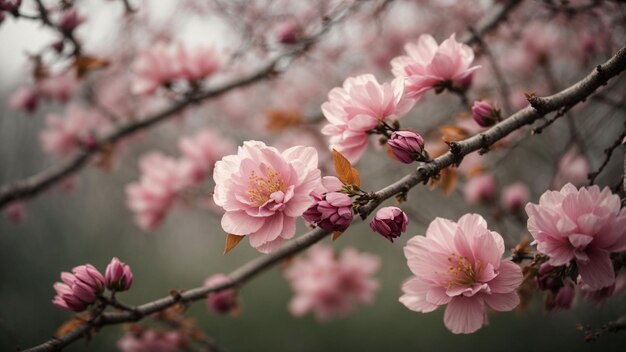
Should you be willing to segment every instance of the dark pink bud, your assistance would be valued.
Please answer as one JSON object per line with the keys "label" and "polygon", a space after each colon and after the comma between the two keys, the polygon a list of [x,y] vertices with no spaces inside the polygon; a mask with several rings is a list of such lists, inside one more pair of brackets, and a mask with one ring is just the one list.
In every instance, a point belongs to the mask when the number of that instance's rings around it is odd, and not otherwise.
{"label": "dark pink bud", "polygon": [[6,217],[11,221],[15,223],[19,223],[23,221],[25,217],[25,211],[23,203],[18,201],[10,203],[5,207],[3,211]]}
{"label": "dark pink bud", "polygon": [[396,207],[385,207],[378,210],[374,219],[369,223],[370,227],[373,231],[378,233],[392,242],[394,238],[398,237],[406,231],[406,227],[408,223],[408,217],[402,210]]}
{"label": "dark pink bud", "polygon": [[22,1],[20,0],[0,0],[0,11],[14,12],[18,10],[20,6]]}
{"label": "dark pink bud", "polygon": [[500,110],[495,107],[487,102],[478,100],[474,102],[471,109],[472,111],[472,115],[477,124],[483,127],[487,127],[492,126],[496,123],[501,120]]}
{"label": "dark pink bud", "polygon": [[88,263],[86,265],[78,266],[73,269],[73,273],[69,273],[65,272],[61,273],[61,278],[62,282],[56,282],[53,286],[57,293],[52,302],[59,307],[76,312],[82,311],[97,300],[97,296],[104,290],[104,279],[97,269]]}
{"label": "dark pink bud", "polygon": [[300,38],[302,33],[302,29],[300,25],[294,20],[290,19],[278,24],[276,28],[276,36],[279,43],[286,44],[294,44],[298,42]]}
{"label": "dark pink bud", "polygon": [[313,196],[318,201],[303,214],[304,219],[309,222],[314,224],[328,232],[342,232],[346,230],[351,223],[353,218],[352,209],[352,199],[346,194],[338,192],[329,192],[321,196]]}
{"label": "dark pink bud", "polygon": [[58,28],[66,35],[71,35],[74,30],[82,23],[84,22],[84,18],[78,15],[76,9],[72,8],[64,13],[60,20],[59,19]]}
{"label": "dark pink bud", "polygon": [[62,40],[57,40],[59,41],[55,41],[51,46],[57,53],[62,53],[64,49],[64,41]]}
{"label": "dark pink bud", "polygon": [[397,131],[392,133],[391,139],[387,142],[394,156],[400,161],[406,164],[409,164],[415,161],[424,161],[428,158],[424,153],[424,140],[420,135],[411,131]]}
{"label": "dark pink bud", "polygon": [[38,91],[34,88],[21,87],[11,94],[9,98],[8,104],[11,109],[19,110],[23,110],[30,113],[34,112],[37,108],[39,96]]}
{"label": "dark pink bud", "polygon": [[100,272],[91,264],[86,264],[84,265],[78,266],[72,269],[72,272],[77,280],[78,281],[82,282],[94,292],[94,295],[102,293],[105,287],[104,282],[104,278]]}
{"label": "dark pink bud", "polygon": [[[227,289],[212,293],[207,296],[207,308],[211,311],[218,314],[226,314],[238,306],[236,297],[238,292],[232,288]],[[206,279],[204,283],[205,288],[206,287],[218,285],[229,282],[231,280],[225,274],[216,274]]]}
{"label": "dark pink bud", "polygon": [[105,283],[107,288],[113,291],[125,291],[129,289],[132,285],[133,277],[132,271],[128,265],[120,261],[118,258],[114,257],[110,263],[107,267],[105,271]]}
{"label": "dark pink bud", "polygon": [[540,267],[537,275],[535,278],[537,285],[540,290],[547,290],[554,291],[558,290],[561,285],[562,287],[562,280],[558,277],[554,271],[555,267],[554,267],[548,263],[543,263]]}

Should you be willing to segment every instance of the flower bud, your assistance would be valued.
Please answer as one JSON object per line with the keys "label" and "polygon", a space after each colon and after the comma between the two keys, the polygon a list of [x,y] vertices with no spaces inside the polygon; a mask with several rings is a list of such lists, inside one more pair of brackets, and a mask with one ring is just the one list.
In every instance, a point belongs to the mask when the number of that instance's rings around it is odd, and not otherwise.
{"label": "flower bud", "polygon": [[555,267],[546,262],[542,264],[539,268],[537,276],[536,275],[535,280],[539,289],[544,291],[548,290],[556,292],[562,285],[561,279],[557,277],[553,273]]}
{"label": "flower bud", "polygon": [[71,9],[64,13],[60,20],[59,19],[58,28],[66,35],[71,35],[72,33],[80,24],[84,22],[84,18],[78,15],[76,9]]}
{"label": "flower bud", "polygon": [[132,285],[133,277],[132,271],[128,265],[120,261],[118,258],[114,257],[110,263],[107,267],[105,271],[105,283],[107,288],[113,291],[125,291],[129,289]]}
{"label": "flower bud", "polygon": [[5,216],[11,221],[15,223],[19,223],[23,221],[26,215],[23,203],[19,201],[15,201],[10,203],[5,207],[3,211]]}
{"label": "flower bud", "polygon": [[4,11],[8,12],[17,13],[16,11],[18,10],[20,6],[22,1],[20,0],[0,0],[0,11]]}
{"label": "flower bud", "polygon": [[329,192],[321,196],[313,195],[317,202],[306,211],[304,212],[303,216],[305,220],[318,226],[328,232],[345,231],[351,223],[353,218],[352,207],[352,199],[346,194],[338,192]]}
{"label": "flower bud", "polygon": [[276,37],[278,41],[283,44],[296,44],[299,40],[302,33],[302,29],[300,25],[295,21],[290,19],[285,21],[278,24],[276,28]]}
{"label": "flower bud", "polygon": [[502,197],[501,199],[502,205],[507,211],[512,212],[516,212],[522,210],[526,204],[529,200],[530,196],[528,187],[523,183],[519,182],[505,187],[502,191]]}
{"label": "flower bud", "polygon": [[488,201],[494,198],[497,190],[495,179],[492,174],[486,174],[474,177],[473,177],[466,183],[463,189],[464,197],[466,202],[471,205],[478,204],[478,203]]}
{"label": "flower bud", "polygon": [[423,138],[418,134],[411,131],[397,131],[392,133],[391,139],[387,142],[394,156],[400,161],[406,164],[409,164],[417,160],[422,161],[428,160],[425,154]]}
{"label": "flower bud", "polygon": [[406,231],[406,227],[408,223],[408,217],[402,210],[396,207],[386,207],[379,209],[374,218],[370,223],[370,227],[373,231],[378,233],[392,242],[394,238],[398,237]]}
{"label": "flower bud", "polygon": [[[231,288],[208,294],[207,299],[207,308],[211,311],[218,314],[226,314],[239,305],[236,298],[238,292],[234,289]],[[204,283],[204,287],[219,285],[227,282],[230,280],[225,274],[216,274],[206,279]]]}
{"label": "flower bud", "polygon": [[103,292],[105,286],[104,283],[104,278],[100,272],[91,264],[87,264],[79,266],[72,269],[72,272],[77,279],[76,283],[80,282],[84,284],[84,286],[94,292],[94,294],[99,294]]}
{"label": "flower bud", "polygon": [[78,312],[85,310],[90,305],[96,301],[98,296],[104,289],[104,279],[97,269],[90,264],[74,267],[71,273],[65,272],[61,273],[61,278],[62,282],[56,282],[53,286],[57,294],[53,299],[52,303],[60,307],[71,311]]}
{"label": "flower bud", "polygon": [[474,102],[471,109],[472,111],[472,115],[477,124],[483,127],[487,127],[492,126],[496,123],[501,120],[500,110],[488,103],[484,101],[479,101]]}

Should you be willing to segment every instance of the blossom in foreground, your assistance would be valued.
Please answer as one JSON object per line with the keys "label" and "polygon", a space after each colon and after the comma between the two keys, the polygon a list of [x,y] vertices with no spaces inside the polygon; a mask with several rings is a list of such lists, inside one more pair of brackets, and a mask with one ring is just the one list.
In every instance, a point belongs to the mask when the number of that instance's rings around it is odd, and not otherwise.
{"label": "blossom in foreground", "polygon": [[406,82],[405,92],[406,96],[417,100],[430,89],[440,89],[448,87],[464,88],[471,82],[472,73],[481,66],[470,66],[474,59],[474,52],[470,46],[457,42],[454,34],[439,45],[430,34],[422,34],[415,43],[408,43],[404,46],[408,56],[400,56],[391,60],[392,72],[396,77],[405,78]]}
{"label": "blossom in foreground", "polygon": [[557,165],[557,172],[554,178],[552,186],[555,189],[563,187],[565,184],[570,183],[576,186],[581,186],[587,184],[587,177],[590,171],[590,163],[584,155],[578,151],[578,148],[573,147],[563,154]]}
{"label": "blossom in foreground", "polygon": [[117,346],[121,352],[148,352],[152,351],[165,352],[177,352],[182,351],[183,339],[178,331],[162,331],[155,329],[148,329],[138,333],[127,333],[118,341]]}
{"label": "blossom in foreground", "polygon": [[399,301],[411,310],[424,313],[433,311],[442,305],[448,304],[444,316],[444,325],[455,334],[474,332],[486,324],[485,305],[496,311],[510,311],[520,303],[516,290],[523,280],[521,268],[509,260],[501,260],[505,249],[502,237],[496,232],[488,230],[486,222],[479,214],[466,214],[456,222],[438,217],[430,223],[425,236],[416,236],[409,240],[404,250],[408,265],[414,276],[404,283],[402,289],[404,293]]}
{"label": "blossom in foreground", "polygon": [[538,204],[529,203],[525,208],[528,215],[528,229],[534,238],[538,251],[549,256],[549,263],[553,266],[569,265],[571,261],[575,261],[578,272],[583,282],[593,290],[597,290],[612,285],[615,281],[614,269],[609,254],[626,250],[626,210],[620,209],[620,196],[612,194],[608,186],[602,190],[597,186],[585,187],[578,189],[571,184],[567,184],[559,191],[547,191],[541,197]]}
{"label": "blossom in foreground", "polygon": [[391,206],[389,207],[384,207],[378,210],[375,216],[372,220],[369,225],[372,230],[380,234],[392,242],[394,238],[396,238],[406,231],[406,227],[408,224],[408,217],[400,208]]}
{"label": "blossom in foreground", "polygon": [[214,202],[225,210],[221,223],[223,228],[227,233],[240,236],[248,236],[251,246],[264,253],[269,253],[279,246],[284,239],[292,238],[295,234],[296,218],[301,216],[314,202],[310,194],[321,185],[320,171],[318,167],[317,151],[311,147],[298,146],[287,149],[281,153],[276,149],[257,141],[246,141],[236,155],[228,155],[216,163],[213,174],[216,185],[214,191]]}
{"label": "blossom in foreground", "polygon": [[96,301],[99,294],[103,292],[105,285],[104,277],[96,268],[89,264],[74,267],[71,273],[65,272],[61,273],[61,278],[62,282],[55,282],[54,287],[56,294],[52,303],[60,307],[71,311],[78,312],[85,310],[90,305]]}
{"label": "blossom in foreground", "polygon": [[339,256],[335,255],[332,248],[322,245],[316,245],[309,250],[307,258],[297,258],[285,272],[285,276],[289,282],[295,294],[289,305],[289,311],[296,316],[301,316],[312,310],[318,320],[327,320],[337,316],[345,316],[354,310],[358,304],[369,304],[373,302],[374,296],[379,287],[378,281],[371,276],[379,269],[380,262],[378,257],[365,253],[360,253],[352,248],[344,249]]}
{"label": "blossom in foreground", "polygon": [[[207,308],[211,311],[217,314],[225,314],[236,308],[238,304],[237,299],[237,292],[234,288],[231,288],[211,293],[207,295]],[[215,274],[205,280],[204,285],[206,287],[222,284],[230,281],[226,275],[222,274]]]}
{"label": "blossom in foreground", "polygon": [[360,76],[347,78],[342,87],[333,88],[329,93],[329,100],[322,105],[323,114],[329,123],[322,130],[323,134],[330,136],[330,146],[338,151],[354,164],[361,158],[366,149],[369,138],[368,132],[383,122],[391,122],[405,115],[412,107],[415,102],[403,98],[403,79],[397,79],[389,83],[380,84],[372,74],[365,74]]}
{"label": "blossom in foreground", "polygon": [[128,290],[131,286],[133,281],[133,275],[131,270],[129,266],[118,259],[115,256],[107,267],[105,271],[105,283],[107,288],[113,291],[124,291]]}

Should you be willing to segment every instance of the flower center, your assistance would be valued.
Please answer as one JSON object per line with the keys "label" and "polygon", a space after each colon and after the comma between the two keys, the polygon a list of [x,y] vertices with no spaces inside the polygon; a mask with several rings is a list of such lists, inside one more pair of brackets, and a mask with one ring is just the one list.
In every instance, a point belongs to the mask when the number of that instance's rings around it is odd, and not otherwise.
{"label": "flower center", "polygon": [[280,177],[280,174],[274,170],[269,169],[265,177],[258,176],[253,170],[249,177],[247,194],[250,200],[254,205],[259,207],[265,204],[270,199],[272,194],[276,192],[285,192],[286,188],[283,181]]}
{"label": "flower center", "polygon": [[478,282],[478,278],[482,269],[482,264],[480,260],[477,260],[475,264],[473,264],[463,256],[452,254],[452,256],[447,258],[450,263],[448,270],[450,277],[447,283],[448,289],[465,286],[470,286]]}

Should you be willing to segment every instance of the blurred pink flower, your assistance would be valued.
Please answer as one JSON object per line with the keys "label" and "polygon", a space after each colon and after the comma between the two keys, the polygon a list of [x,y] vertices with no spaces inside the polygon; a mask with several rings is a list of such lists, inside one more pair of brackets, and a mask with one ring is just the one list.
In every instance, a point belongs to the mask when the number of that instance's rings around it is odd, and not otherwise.
{"label": "blurred pink flower", "polygon": [[435,40],[430,34],[422,34],[415,43],[409,43],[404,46],[408,56],[400,56],[391,60],[392,72],[396,77],[406,78],[405,96],[418,100],[426,92],[431,89],[448,85],[456,87],[465,87],[471,80],[471,74],[481,66],[470,66],[474,59],[474,53],[472,48],[462,43],[457,42],[454,33],[439,46]]}
{"label": "blurred pink flower", "polygon": [[530,198],[530,193],[529,189],[527,185],[521,182],[518,182],[505,187],[504,187],[502,191],[501,201],[503,208],[510,212],[522,210]]}
{"label": "blurred pink flower", "polygon": [[277,24],[275,30],[275,34],[278,42],[284,44],[294,44],[298,42],[301,36],[302,32],[302,27],[293,19],[289,19]]}
{"label": "blurred pink flower", "polygon": [[69,101],[78,87],[79,83],[73,74],[67,73],[47,77],[37,83],[38,92],[44,97],[51,100],[55,100],[64,103]]}
{"label": "blurred pink flower", "polygon": [[495,311],[510,311],[520,303],[516,290],[523,280],[521,269],[518,265],[508,260],[500,260],[505,250],[503,238],[496,232],[488,230],[486,222],[479,214],[466,214],[459,219],[458,223],[437,217],[429,226],[425,236],[416,236],[409,240],[404,250],[410,270],[415,276],[404,283],[402,289],[404,294],[399,301],[411,310],[424,313],[433,311],[441,305],[448,304],[444,317],[444,325],[454,333],[473,333],[486,323],[485,304]]}
{"label": "blurred pink flower", "polygon": [[180,335],[177,331],[162,331],[154,329],[147,329],[138,334],[131,333],[127,333],[118,341],[117,346],[122,352],[179,352],[184,350],[182,346],[183,341]]}
{"label": "blurred pink flower", "polygon": [[37,107],[39,97],[38,92],[35,88],[25,87],[20,87],[10,95],[8,103],[9,108],[16,110],[23,110],[26,112],[31,113],[35,111]]}
{"label": "blurred pink flower", "polygon": [[581,186],[587,183],[587,177],[590,171],[590,164],[586,157],[578,151],[577,147],[572,147],[565,153],[562,156],[558,163],[558,168],[551,187],[556,189],[563,187],[566,183],[571,183],[576,186]]}
{"label": "blurred pink flower", "polygon": [[62,308],[76,312],[82,311],[97,300],[97,296],[103,292],[104,288],[104,278],[98,270],[90,264],[73,267],[72,273],[62,272],[61,277],[62,282],[56,282],[53,287],[57,293],[52,302],[54,304]]}
{"label": "blurred pink flower", "polygon": [[550,256],[549,263],[554,266],[568,265],[574,259],[583,282],[589,286],[593,291],[613,284],[615,280],[613,265],[610,258],[610,253],[626,250],[626,210],[620,209],[621,202],[619,196],[611,193],[610,189],[606,187],[601,191],[598,186],[578,189],[571,184],[567,184],[559,191],[546,191],[541,197],[538,204],[529,203],[525,208],[528,215],[528,229],[534,238],[538,251]]}
{"label": "blurred pink flower", "polygon": [[81,24],[85,21],[84,17],[80,16],[75,8],[72,8],[63,13],[57,25],[60,30],[66,35],[71,35],[74,30]]}
{"label": "blurred pink flower", "polygon": [[24,205],[21,201],[13,201],[4,207],[3,212],[6,217],[11,221],[15,223],[19,223],[23,221],[26,215]]}
{"label": "blurred pink flower", "polygon": [[49,154],[58,158],[64,157],[75,150],[80,146],[89,143],[97,128],[103,126],[104,120],[97,112],[84,109],[74,105],[69,105],[65,112],[66,117],[60,117],[54,114],[50,114],[46,116],[46,122],[47,128],[40,133],[40,142],[45,153]]}
{"label": "blurred pink flower", "polygon": [[206,46],[197,46],[191,49],[188,45],[178,44],[176,48],[176,54],[175,58],[179,66],[179,71],[176,78],[192,81],[201,80],[206,78],[215,73],[220,67],[220,61],[216,51],[212,47]]}
{"label": "blurred pink flower", "polygon": [[179,149],[183,156],[182,166],[191,184],[198,184],[204,181],[212,173],[215,162],[219,160],[224,156],[230,154],[235,148],[234,144],[229,140],[214,132],[209,130],[204,130],[191,137],[185,137],[180,140],[178,144]]}
{"label": "blurred pink flower", "polygon": [[182,174],[181,170],[180,163],[174,159],[166,156],[157,152],[152,152],[140,158],[139,164],[142,175],[140,181],[129,184],[126,188],[127,204],[128,208],[135,214],[135,221],[140,228],[145,231],[149,231],[153,230],[161,223],[175,199],[178,192],[186,186],[185,179]]}
{"label": "blurred pink flower", "polygon": [[354,310],[357,304],[369,304],[373,302],[374,296],[379,287],[378,281],[371,277],[379,268],[380,262],[378,257],[365,253],[360,254],[353,248],[344,249],[340,256],[336,256],[331,247],[320,245],[316,245],[309,250],[307,259],[297,258],[285,272],[285,276],[290,283],[295,295],[289,304],[289,311],[296,316],[301,316],[312,310],[318,320],[327,320],[336,316],[345,316]]}
{"label": "blurred pink flower", "polygon": [[329,123],[322,130],[323,134],[330,136],[330,146],[340,152],[354,164],[361,158],[366,148],[369,138],[368,131],[374,128],[381,122],[391,122],[405,115],[412,107],[415,102],[403,98],[403,84],[402,79],[397,79],[389,83],[380,84],[372,74],[366,74],[346,79],[342,87],[333,88],[328,94],[329,100],[322,104],[322,111]]}
{"label": "blurred pink flower", "polygon": [[132,67],[136,77],[131,87],[131,91],[135,94],[149,95],[153,93],[163,84],[170,83],[179,77],[179,65],[176,60],[171,54],[171,50],[163,44],[156,44],[155,46],[143,50],[135,60]]}
{"label": "blurred pink flower", "polygon": [[247,141],[238,151],[238,155],[229,155],[216,163],[213,176],[216,184],[214,192],[214,201],[226,211],[222,218],[222,227],[227,233],[237,235],[248,235],[251,246],[264,253],[269,253],[279,246],[283,240],[294,237],[296,219],[315,202],[310,195],[321,183],[316,150],[314,148],[298,146],[290,148],[281,153],[259,141]]}
{"label": "blurred pink flower", "polygon": [[481,202],[491,200],[495,196],[497,188],[494,176],[491,174],[484,174],[472,178],[466,183],[463,189],[464,198],[467,203],[471,205],[477,204]]}
{"label": "blurred pink flower", "polygon": [[[208,294],[207,299],[207,308],[211,311],[217,314],[225,314],[231,311],[237,307],[237,291],[233,288],[229,288],[221,291]],[[225,274],[215,274],[206,279],[204,283],[205,287],[222,284],[231,281]]]}

